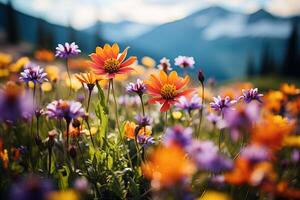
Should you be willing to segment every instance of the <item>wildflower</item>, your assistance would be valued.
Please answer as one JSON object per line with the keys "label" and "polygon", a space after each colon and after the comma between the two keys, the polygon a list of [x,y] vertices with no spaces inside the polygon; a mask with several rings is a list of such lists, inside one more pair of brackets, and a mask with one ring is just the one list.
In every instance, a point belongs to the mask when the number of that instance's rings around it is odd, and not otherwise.
{"label": "wildflower", "polygon": [[177,56],[179,57],[175,58],[175,65],[176,65],[182,68],[193,68],[195,63],[195,62],[193,57],[181,56]]}
{"label": "wildflower", "polygon": [[211,114],[210,112],[207,116],[207,120],[209,121],[215,126],[218,122],[222,120],[222,117],[221,116],[211,112]]}
{"label": "wildflower", "polygon": [[126,88],[127,92],[131,93],[135,93],[139,95],[139,96],[143,95],[143,94],[146,90],[146,86],[143,81],[142,81],[139,79],[138,78],[136,83],[129,83]]}
{"label": "wildflower", "polygon": [[34,56],[37,60],[48,62],[49,62],[53,61],[55,56],[54,56],[53,52],[46,49],[43,49],[35,51]]}
{"label": "wildflower", "polygon": [[16,120],[21,119],[27,119],[31,118],[34,113],[33,99],[32,96],[27,93],[23,93],[23,89],[22,87],[17,85],[16,83],[9,81],[1,91],[0,89],[0,120],[12,122],[18,121]]}
{"label": "wildflower", "polygon": [[75,91],[79,90],[82,86],[82,83],[75,77],[77,76],[71,75],[70,76],[67,80],[67,75],[69,74],[63,74],[63,76],[65,80],[65,84],[71,89],[75,90]]}
{"label": "wildflower", "polygon": [[92,67],[97,75],[104,75],[108,78],[111,79],[115,77],[116,75],[120,74],[124,74],[133,70],[133,68],[129,66],[131,65],[138,59],[135,57],[131,57],[126,60],[125,59],[127,52],[128,48],[126,48],[119,56],[119,47],[116,43],[111,46],[107,44],[103,47],[105,48],[97,47],[96,49],[96,53],[92,53],[90,56],[92,60],[89,63]]}
{"label": "wildflower", "polygon": [[180,147],[172,145],[174,146],[160,147],[154,150],[150,156],[147,160],[142,166],[143,173],[146,178],[151,180],[151,186],[155,189],[159,189],[167,187],[171,187],[174,185],[179,184],[183,182],[192,175],[195,171],[195,167],[192,161],[188,159],[185,155],[184,151]]}
{"label": "wildflower", "polygon": [[145,147],[147,147],[151,145],[155,144],[155,141],[153,137],[151,136],[142,135],[138,135],[137,138],[138,143],[144,146]]}
{"label": "wildflower", "polygon": [[289,136],[284,138],[283,144],[284,146],[293,147],[298,147],[299,149],[300,145],[300,136],[292,135],[294,136]]}
{"label": "wildflower", "polygon": [[23,178],[14,183],[10,189],[9,194],[9,198],[7,199],[16,200],[29,200],[38,199],[43,200],[47,199],[47,195],[54,190],[54,187],[50,181],[45,179],[41,179],[37,177],[33,176],[29,176],[25,178]]}
{"label": "wildflower", "polygon": [[195,94],[189,99],[184,96],[180,97],[178,101],[175,105],[176,107],[185,111],[189,113],[193,110],[194,110],[198,109],[202,107],[202,104],[199,102],[201,102],[201,98],[196,94]]}
{"label": "wildflower", "polygon": [[57,57],[64,58],[69,58],[75,56],[77,56],[80,52],[81,54],[81,51],[78,46],[78,45],[75,44],[75,42],[72,42],[70,45],[67,41],[64,45],[60,44],[59,43],[57,47],[56,48],[56,52],[55,56]]}
{"label": "wildflower", "polygon": [[191,158],[197,165],[200,170],[204,170],[209,171],[216,173],[218,173],[222,171],[229,170],[232,168],[232,161],[224,157],[218,153],[218,149],[214,144],[213,142],[209,141],[204,141],[198,142],[200,141],[194,141],[191,145],[187,147],[188,149],[187,148],[188,153]]}
{"label": "wildflower", "polygon": [[52,84],[48,82],[44,82],[43,84],[42,82],[41,88],[43,92],[48,92],[52,90]]}
{"label": "wildflower", "polygon": [[260,122],[255,125],[251,132],[251,138],[254,143],[260,144],[270,148],[274,150],[276,150],[280,149],[283,144],[285,138],[291,134],[295,127],[294,123],[278,115],[271,115],[267,116]]}
{"label": "wildflower", "polygon": [[179,111],[173,111],[172,113],[172,117],[175,119],[180,119],[182,117],[182,113]]}
{"label": "wildflower", "polygon": [[205,191],[205,193],[198,199],[196,200],[231,200],[230,196],[225,193],[214,191]]}
{"label": "wildflower", "polygon": [[47,108],[46,115],[51,118],[62,119],[67,119],[69,120],[84,116],[85,114],[84,110],[81,103],[75,101],[71,101],[63,100],[59,99],[61,100],[56,100],[47,105]]}
{"label": "wildflower", "polygon": [[265,95],[264,102],[264,107],[268,110],[269,110],[273,112],[279,112],[281,110],[282,104],[285,100],[285,96],[282,92],[278,91],[270,91]]}
{"label": "wildflower", "polygon": [[300,89],[295,86],[296,85],[290,84],[285,83],[281,85],[280,90],[282,92],[287,95],[290,95],[291,96],[300,94]]}
{"label": "wildflower", "polygon": [[10,64],[9,69],[12,72],[16,73],[20,71],[20,69],[30,62],[29,58],[27,57],[23,57],[19,58],[15,63]]}
{"label": "wildflower", "polygon": [[251,162],[260,162],[269,160],[270,156],[268,149],[260,145],[254,144],[252,144],[242,149],[241,152],[240,156],[250,161]]}
{"label": "wildflower", "polygon": [[59,80],[60,74],[60,69],[56,66],[53,65],[49,65],[45,67],[45,70],[47,74],[50,81],[55,83],[56,82]]}
{"label": "wildflower", "polygon": [[[128,120],[125,124],[124,128],[125,136],[129,139],[135,139],[136,137],[136,132],[137,126],[134,122],[130,122]],[[145,128],[138,128],[138,131],[137,136],[142,135],[146,136],[150,136],[152,133],[151,131],[147,126],[145,130]]]}
{"label": "wildflower", "polygon": [[222,113],[223,113],[225,109],[231,108],[236,102],[236,100],[230,100],[230,97],[226,96],[225,98],[221,98],[220,96],[216,97],[213,97],[214,102],[210,103],[211,108]]}
{"label": "wildflower", "polygon": [[100,79],[96,77],[93,73],[89,72],[87,73],[85,73],[75,74],[75,76],[82,84],[86,84],[89,90],[93,90],[94,87],[97,81],[100,80]]}
{"label": "wildflower", "polygon": [[26,83],[30,82],[31,81],[35,84],[41,84],[45,81],[48,81],[47,77],[46,79],[47,74],[44,71],[44,69],[37,65],[32,63],[30,63],[26,65],[23,72],[21,72],[20,76],[21,74],[20,80]]}
{"label": "wildflower", "polygon": [[46,199],[51,200],[78,200],[80,199],[77,193],[73,190],[66,190],[62,191],[58,191],[49,193],[48,198]]}
{"label": "wildflower", "polygon": [[163,105],[162,106],[160,110],[161,112],[165,112],[169,109],[171,105],[176,103],[181,96],[188,96],[195,90],[193,89],[185,89],[186,86],[190,80],[188,76],[187,75],[184,79],[178,76],[176,71],[172,71],[168,76],[164,71],[160,71],[159,77],[157,77],[153,75],[151,75],[149,80],[146,82],[148,91],[153,96],[150,100],[149,98],[149,103],[153,103],[158,102]]}
{"label": "wildflower", "polygon": [[156,64],[155,60],[150,57],[146,56],[142,58],[141,63],[145,66],[149,68],[153,68]]}
{"label": "wildflower", "polygon": [[167,72],[172,70],[171,63],[170,65],[170,60],[165,57],[164,57],[160,60],[160,64],[157,66],[159,70],[162,70],[166,72],[167,74]]}
{"label": "wildflower", "polygon": [[82,192],[87,192],[89,189],[89,184],[88,180],[84,177],[80,177],[76,179],[74,183],[74,187],[77,191]]}
{"label": "wildflower", "polygon": [[147,115],[145,116],[141,115],[137,115],[135,118],[135,119],[140,127],[144,127],[150,125],[152,123],[152,119],[148,116]]}
{"label": "wildflower", "polygon": [[252,88],[248,90],[242,89],[242,91],[243,95],[238,99],[243,99],[246,103],[250,103],[251,101],[255,100],[261,103],[262,103],[262,99],[261,99],[263,96],[263,94],[258,93],[258,89],[256,88],[254,89]]}
{"label": "wildflower", "polygon": [[168,146],[173,145],[177,145],[181,147],[186,147],[192,143],[192,130],[190,127],[186,128],[184,128],[181,126],[177,125],[172,128],[168,128],[163,138],[163,143]]}
{"label": "wildflower", "polygon": [[198,73],[198,78],[199,82],[203,85],[205,79],[204,74],[202,70],[199,70]]}
{"label": "wildflower", "polygon": [[247,130],[251,129],[251,125],[257,121],[259,120],[260,114],[258,105],[254,103],[250,103],[252,104],[248,104],[245,106],[239,106],[234,110],[225,110],[224,114],[224,118],[227,126],[228,126],[230,130],[231,138],[235,141],[237,141],[243,133],[247,132]]}

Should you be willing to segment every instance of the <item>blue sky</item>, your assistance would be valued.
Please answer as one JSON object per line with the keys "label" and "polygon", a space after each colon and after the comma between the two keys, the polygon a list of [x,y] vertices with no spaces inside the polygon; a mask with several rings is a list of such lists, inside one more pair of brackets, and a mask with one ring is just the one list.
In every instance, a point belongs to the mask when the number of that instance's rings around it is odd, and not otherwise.
{"label": "blue sky", "polygon": [[[213,5],[217,5],[242,12],[250,13],[255,11],[262,7],[275,15],[287,16],[300,14],[300,0],[13,0],[14,7],[23,12],[34,16],[43,18],[53,23],[63,25],[70,24],[78,29],[82,29],[92,25],[98,20],[114,22],[125,20],[129,20],[146,24],[160,24],[176,20],[184,17],[196,11]],[[5,2],[8,0],[0,0],[0,2]]]}

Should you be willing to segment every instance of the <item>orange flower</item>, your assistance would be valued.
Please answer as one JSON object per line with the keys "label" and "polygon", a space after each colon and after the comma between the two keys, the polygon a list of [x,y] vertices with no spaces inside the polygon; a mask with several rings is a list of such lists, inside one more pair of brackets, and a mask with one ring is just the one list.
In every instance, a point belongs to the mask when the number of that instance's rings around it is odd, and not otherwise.
{"label": "orange flower", "polygon": [[300,89],[298,89],[295,85],[291,84],[290,85],[286,83],[282,84],[280,88],[281,92],[282,92],[287,95],[296,95],[300,94]]}
{"label": "orange flower", "polygon": [[109,79],[115,78],[114,77],[119,74],[124,74],[133,70],[133,68],[128,66],[133,64],[137,59],[136,57],[131,57],[126,60],[125,59],[125,58],[127,54],[128,46],[120,55],[119,52],[120,50],[118,45],[116,43],[111,46],[109,44],[105,44],[104,48],[98,47],[96,49],[96,53],[92,53],[90,56],[92,60],[88,62],[92,67],[97,75],[107,75],[105,76]]}
{"label": "orange flower", "polygon": [[225,177],[226,182],[232,184],[239,185],[243,184],[247,182],[250,176],[250,165],[249,161],[243,158],[239,157],[238,157],[235,162],[235,166],[234,169],[230,172],[226,173],[224,177]]}
{"label": "orange flower", "polygon": [[151,184],[153,188],[158,189],[164,187],[168,187],[176,184],[185,178],[192,176],[196,169],[194,163],[189,160],[185,155],[184,151],[180,147],[176,146],[170,146],[168,147],[160,147],[154,150],[147,161],[142,165],[142,169],[145,177],[151,180]]}
{"label": "orange flower", "polygon": [[282,117],[278,115],[267,115],[264,120],[259,123],[253,128],[252,133],[252,142],[260,144],[266,146],[274,150],[277,150],[281,148],[283,144],[285,137],[287,137],[293,131],[294,127],[295,127],[293,122],[288,121],[287,119]]}
{"label": "orange flower", "polygon": [[190,80],[188,76],[184,78],[179,77],[176,71],[172,71],[168,76],[164,71],[160,71],[159,77],[154,76],[153,74],[151,75],[149,80],[145,81],[146,85],[147,83],[147,88],[149,92],[153,97],[149,99],[149,103],[154,103],[158,102],[163,105],[162,106],[160,110],[162,112],[166,112],[170,107],[170,105],[175,104],[179,97],[184,96],[190,96],[193,91],[194,93],[194,89],[184,89],[189,82]]}
{"label": "orange flower", "polygon": [[49,62],[53,61],[55,57],[53,52],[46,49],[40,49],[42,50],[38,50],[34,53],[34,57],[38,60],[42,61]]}
{"label": "orange flower", "polygon": [[[125,134],[126,137],[130,139],[134,139],[135,137],[135,130],[137,126],[134,122],[129,122],[128,120],[125,124],[124,128]],[[139,131],[138,135],[142,135],[149,136],[153,133],[151,131],[147,126],[146,128],[146,132],[144,128],[141,128]]]}

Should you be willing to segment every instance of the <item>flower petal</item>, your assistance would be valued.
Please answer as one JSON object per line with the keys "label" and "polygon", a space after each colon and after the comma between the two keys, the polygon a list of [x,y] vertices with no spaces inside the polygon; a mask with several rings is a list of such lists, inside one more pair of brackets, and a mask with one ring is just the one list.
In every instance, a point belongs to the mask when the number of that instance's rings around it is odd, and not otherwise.
{"label": "flower petal", "polygon": [[125,67],[130,65],[134,63],[137,59],[138,58],[134,56],[129,58],[121,64],[121,67]]}

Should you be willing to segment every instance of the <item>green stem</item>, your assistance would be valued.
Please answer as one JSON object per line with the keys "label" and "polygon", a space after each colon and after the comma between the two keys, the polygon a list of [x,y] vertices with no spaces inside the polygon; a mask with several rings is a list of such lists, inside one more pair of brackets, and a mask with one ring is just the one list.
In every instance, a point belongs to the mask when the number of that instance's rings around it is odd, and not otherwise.
{"label": "green stem", "polygon": [[88,119],[87,117],[86,121],[89,132],[92,143],[92,144],[95,149],[95,146],[93,138],[91,131],[91,130]]}
{"label": "green stem", "polygon": [[199,122],[197,132],[198,135],[197,136],[199,139],[201,128],[201,127],[203,116],[204,100],[205,100],[204,97],[204,90],[205,88],[203,83],[201,81],[202,93],[201,97],[202,99],[202,106],[199,111]]}
{"label": "green stem", "polygon": [[48,151],[48,155],[49,153],[48,158],[49,160],[48,163],[49,161],[48,166],[48,177],[50,177],[51,169],[51,160],[52,152],[52,148],[49,144]]}
{"label": "green stem", "polygon": [[117,127],[119,134],[120,139],[124,147],[124,149],[128,158],[129,163],[131,168],[133,169],[133,167],[129,153],[127,150],[126,145],[122,136],[119,120],[118,112],[117,103],[115,95],[113,80],[111,78],[110,80],[112,89],[112,93],[114,101],[115,107],[115,116],[116,120],[115,118],[117,125]]}
{"label": "green stem", "polygon": [[88,98],[87,107],[87,112],[89,112],[89,109],[91,97],[92,90],[89,90]]}
{"label": "green stem", "polygon": [[70,98],[72,87],[72,83],[70,74],[69,69],[68,58],[66,58],[66,68],[68,76],[70,86],[69,84],[69,95],[68,95]]}

